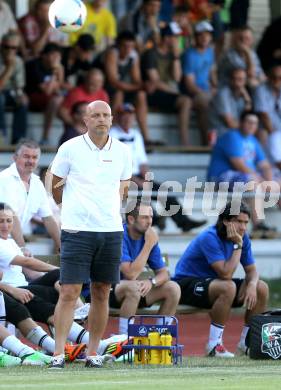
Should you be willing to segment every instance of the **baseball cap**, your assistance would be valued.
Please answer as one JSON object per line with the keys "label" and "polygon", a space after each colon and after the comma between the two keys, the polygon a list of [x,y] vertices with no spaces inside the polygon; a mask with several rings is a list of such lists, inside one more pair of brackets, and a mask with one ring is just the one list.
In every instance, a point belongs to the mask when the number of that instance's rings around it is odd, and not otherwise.
{"label": "baseball cap", "polygon": [[135,110],[134,106],[130,103],[123,103],[122,105],[118,107],[117,112],[120,113],[126,113],[124,112],[134,113],[135,111]]}
{"label": "baseball cap", "polygon": [[195,33],[209,32],[213,32],[214,30],[211,24],[207,21],[202,21],[198,23],[195,26]]}
{"label": "baseball cap", "polygon": [[91,34],[83,34],[81,35],[80,35],[77,41],[77,44],[82,50],[86,50],[85,51],[94,49],[95,43],[95,41]]}

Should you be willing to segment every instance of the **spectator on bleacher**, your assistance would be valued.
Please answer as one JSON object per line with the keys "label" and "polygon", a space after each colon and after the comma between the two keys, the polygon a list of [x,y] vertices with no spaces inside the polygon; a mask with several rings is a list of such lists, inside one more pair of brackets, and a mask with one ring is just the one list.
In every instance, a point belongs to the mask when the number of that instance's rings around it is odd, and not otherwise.
{"label": "spectator on bleacher", "polygon": [[89,34],[83,34],[79,36],[79,37],[74,46],[65,48],[63,50],[62,59],[62,63],[64,68],[65,76],[65,82],[68,86],[68,88],[74,87],[80,84],[84,81],[85,74],[92,68],[94,67],[94,63],[96,54],[95,49],[95,42],[93,37]]}
{"label": "spectator on bleacher", "polygon": [[[232,308],[245,306],[244,324],[236,352],[238,356],[247,354],[246,337],[249,329],[251,317],[255,314],[261,313],[265,311],[268,298],[268,285],[259,279],[251,248],[251,242],[246,231],[250,216],[250,212],[246,205],[242,203],[229,202],[219,216],[215,225],[209,227],[197,236],[188,246],[176,265],[174,280],[178,282],[181,288],[181,298],[180,303],[202,308],[210,309],[211,325],[206,349],[207,357],[233,358],[234,354],[226,350],[223,344],[223,333]],[[244,269],[245,275],[244,279],[234,278],[234,274],[240,263]]]}
{"label": "spectator on bleacher", "polygon": [[146,94],[144,90],[143,82],[141,77],[140,60],[136,48],[135,36],[132,32],[123,30],[117,37],[116,45],[107,50],[104,57],[104,67],[106,78],[106,88],[111,98],[113,113],[115,115],[116,108],[123,104],[123,102],[129,102],[134,103],[136,110],[136,115],[145,143],[147,144],[151,143],[149,136],[149,132],[147,124],[147,105]]}
{"label": "spectator on bleacher", "polygon": [[[240,117],[240,126],[236,129],[228,131],[219,138],[213,150],[207,177],[208,181],[215,182],[217,185],[222,182],[229,182],[229,190],[232,191],[236,183],[236,187],[235,191],[239,191],[239,183],[253,183],[251,191],[255,191],[257,185],[262,186],[264,192],[267,186],[263,187],[262,183],[273,180],[273,174],[271,165],[268,161],[261,145],[255,136],[258,128],[258,118],[256,113],[252,111],[244,111]],[[275,235],[275,230],[269,227],[259,218],[258,213],[259,200],[249,196],[248,201],[251,208],[251,212],[253,228],[253,236],[263,236],[260,238],[268,238]]]}
{"label": "spectator on bleacher", "polygon": [[48,42],[53,42],[59,45],[66,46],[68,43],[68,35],[58,30],[51,27],[48,16],[49,7],[53,0],[36,0],[34,5],[30,12],[29,12],[18,20],[19,29],[22,35],[25,47],[27,51],[26,55],[30,58],[38,56]]}
{"label": "spectator on bleacher", "polygon": [[254,98],[254,109],[259,113],[261,120],[263,129],[267,132],[268,136],[267,145],[268,152],[273,164],[275,164],[280,171],[281,169],[281,64],[277,63],[271,67],[268,73],[268,78],[267,82],[259,86],[256,91]]}
{"label": "spectator on bleacher", "polygon": [[264,31],[260,41],[257,47],[257,53],[259,57],[264,70],[267,72],[275,62],[281,60],[281,15],[271,23]]}
{"label": "spectator on bleacher", "polygon": [[142,56],[141,63],[144,81],[147,93],[147,98],[149,107],[157,108],[164,112],[177,112],[178,120],[178,125],[181,144],[185,146],[189,144],[188,136],[190,111],[191,107],[191,99],[179,92],[179,83],[182,77],[182,72],[177,37],[174,33],[170,25],[161,29],[159,43],[152,48],[145,51]]}
{"label": "spectator on bleacher", "polygon": [[20,36],[15,32],[9,32],[2,37],[0,57],[0,129],[1,135],[7,137],[6,115],[5,111],[7,107],[13,112],[12,133],[12,137],[11,141],[13,144],[18,142],[20,138],[24,137],[26,135],[27,125],[27,110],[28,100],[24,90],[26,81],[25,78],[25,67],[22,58],[16,54],[20,45]]}
{"label": "spectator on bleacher", "polygon": [[70,42],[72,45],[77,41],[79,36],[86,33],[91,34],[95,41],[97,51],[100,52],[113,43],[115,39],[117,34],[116,29],[116,22],[115,17],[111,11],[105,7],[106,0],[92,0],[85,4],[87,9],[87,15],[86,20],[81,29],[76,32],[70,34]]}
{"label": "spectator on bleacher", "polygon": [[80,85],[70,90],[65,98],[62,103],[59,110],[59,116],[63,121],[65,126],[74,126],[73,119],[71,113],[73,106],[77,103],[81,102],[85,102],[89,103],[97,100],[101,100],[109,103],[109,97],[107,93],[104,88],[104,76],[101,70],[95,68],[91,68],[85,75],[83,84]]}
{"label": "spectator on bleacher", "polygon": [[252,107],[252,100],[250,95],[246,88],[247,80],[246,71],[242,68],[234,68],[231,72],[229,85],[219,87],[217,93],[211,101],[209,108],[209,128],[213,129],[217,132],[218,136],[230,129],[234,129],[239,127],[239,119],[242,112],[246,110],[250,110]]}
{"label": "spectator on bleacher", "polygon": [[181,53],[190,46],[193,36],[193,32],[192,25],[190,21],[188,11],[188,7],[184,5],[180,6],[178,6],[174,8],[172,16],[172,24],[174,21],[179,28],[180,32],[178,34],[178,45]]}
{"label": "spectator on bleacher", "polygon": [[86,107],[87,109],[88,102],[84,101],[79,101],[72,106],[71,111],[71,125],[67,124],[65,126],[64,132],[61,137],[59,141],[59,146],[63,143],[72,138],[83,134],[87,131],[83,118],[86,112]]}
{"label": "spectator on bleacher", "polygon": [[253,44],[253,36],[252,29],[248,26],[244,26],[238,29],[232,31],[232,40],[231,45],[221,57],[218,66],[218,76],[220,84],[227,85],[229,82],[231,71],[235,68],[243,68],[247,73],[247,84],[251,87],[255,87],[265,80],[265,75],[261,67],[260,61],[256,53],[252,48]]}
{"label": "spectator on bleacher", "polygon": [[159,32],[159,17],[161,5],[161,0],[143,0],[140,6],[128,13],[120,22],[118,26],[119,31],[127,30],[131,31],[135,34],[137,43],[137,49],[141,52],[148,48],[151,48],[156,36]]}
{"label": "spectator on bleacher", "polygon": [[217,82],[216,77],[216,66],[214,49],[211,44],[213,28],[210,23],[206,21],[202,21],[197,24],[194,29],[195,33],[195,45],[187,49],[183,54],[183,76],[184,86],[187,94],[192,100],[192,107],[196,112],[203,146],[208,144],[207,134],[208,132],[208,117],[206,114],[210,100],[214,94]]}
{"label": "spectator on bleacher", "polygon": [[[136,183],[139,189],[143,189],[145,181],[147,183],[146,175],[149,171],[148,160],[145,150],[144,143],[140,133],[133,125],[135,120],[135,109],[131,104],[126,103],[118,108],[116,121],[116,125],[111,128],[110,134],[111,136],[128,145],[131,150],[133,159],[133,172],[131,180]],[[171,217],[175,223],[182,231],[186,232],[194,228],[202,226],[207,221],[196,221],[191,219],[185,215],[183,215],[183,210],[176,198],[168,195],[166,202],[163,206],[169,210],[173,205],[180,206],[178,212]],[[161,230],[165,228],[163,218],[155,214],[154,222]],[[158,191],[160,187],[160,183],[153,181],[152,191]],[[158,200],[155,196],[151,199]]]}
{"label": "spectator on bleacher", "polygon": [[13,13],[10,7],[5,0],[0,0],[0,42],[1,42],[4,35],[11,31],[17,32],[18,30],[18,26]]}
{"label": "spectator on bleacher", "polygon": [[[56,248],[60,248],[60,232],[51,212],[46,191],[43,184],[40,180],[38,176],[33,173],[36,169],[38,165],[40,156],[40,150],[39,146],[35,141],[29,140],[23,140],[17,145],[14,156],[14,163],[0,173],[0,202],[4,202],[10,205],[15,213],[15,219],[13,233],[13,237],[18,245],[22,248],[26,247],[23,234],[29,232],[29,224],[32,217],[36,214],[42,218],[47,231],[54,241]],[[24,249],[24,253],[28,254],[30,252]]]}
{"label": "spectator on bleacher", "polygon": [[[120,261],[120,283],[113,286],[113,288],[110,293],[110,307],[116,308],[120,308],[119,329],[119,334],[124,334],[128,332],[128,320],[131,316],[135,315],[138,307],[148,307],[157,302],[161,303],[157,314],[168,316],[167,320],[169,324],[169,316],[174,315],[180,298],[180,289],[177,283],[171,281],[165,262],[162,257],[161,251],[159,245],[159,237],[152,227],[152,209],[150,205],[139,201],[133,206],[129,203],[124,226],[124,235],[122,245],[122,255]],[[137,280],[147,265],[153,272],[154,276],[145,278],[144,280]],[[164,324],[163,319],[159,319],[157,324]]]}
{"label": "spectator on bleacher", "polygon": [[49,135],[53,121],[57,113],[58,108],[63,100],[63,96],[64,70],[61,61],[61,47],[54,43],[48,43],[44,48],[39,57],[27,62],[26,67],[26,91],[30,102],[29,107],[31,111],[40,112],[44,112],[43,131],[41,142],[43,144],[47,144]]}

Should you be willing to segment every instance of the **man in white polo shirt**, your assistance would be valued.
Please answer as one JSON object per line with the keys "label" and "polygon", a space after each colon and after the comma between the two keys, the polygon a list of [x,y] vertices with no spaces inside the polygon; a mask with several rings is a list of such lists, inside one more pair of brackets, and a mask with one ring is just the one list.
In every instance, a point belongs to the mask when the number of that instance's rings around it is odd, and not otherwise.
{"label": "man in white polo shirt", "polygon": [[128,147],[122,143],[108,135],[112,122],[112,116],[110,106],[102,101],[94,101],[88,105],[84,119],[86,126],[88,130],[86,134],[76,137],[66,142],[60,147],[52,165],[52,190],[54,198],[57,204],[62,203],[61,265],[60,274],[61,291],[55,314],[55,322],[56,350],[50,368],[64,368],[64,345],[72,320],[75,303],[81,291],[82,284],[91,280],[91,306],[88,319],[88,326],[90,337],[86,367],[102,367],[104,359],[96,353],[99,342],[104,332],[108,317],[108,301],[111,284],[119,283],[119,267],[123,229],[120,211],[120,199],[121,187],[128,188],[132,172],[132,159]]}
{"label": "man in white polo shirt", "polygon": [[[40,156],[40,148],[36,141],[24,139],[17,145],[14,156],[14,163],[0,173],[0,202],[7,203],[14,211],[16,215],[12,236],[21,248],[25,246],[23,234],[27,232],[28,225],[34,215],[41,217],[48,233],[54,241],[56,247],[60,248],[60,234],[59,229],[50,209],[49,202],[45,188],[39,177],[33,173],[37,168]],[[29,253],[24,251],[25,255]]]}

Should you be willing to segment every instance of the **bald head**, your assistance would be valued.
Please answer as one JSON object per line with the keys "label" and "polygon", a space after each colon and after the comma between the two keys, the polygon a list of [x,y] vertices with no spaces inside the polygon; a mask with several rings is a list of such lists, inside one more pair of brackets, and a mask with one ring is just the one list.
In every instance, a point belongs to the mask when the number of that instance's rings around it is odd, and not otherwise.
{"label": "bald head", "polygon": [[97,100],[88,104],[86,112],[89,116],[90,115],[94,112],[101,109],[103,110],[107,110],[110,114],[111,116],[111,108],[107,102],[101,100]]}
{"label": "bald head", "polygon": [[86,113],[83,119],[85,123],[88,130],[89,135],[94,137],[101,137],[108,136],[108,133],[112,124],[112,117],[111,108],[107,102],[99,100],[97,100],[87,105]]}

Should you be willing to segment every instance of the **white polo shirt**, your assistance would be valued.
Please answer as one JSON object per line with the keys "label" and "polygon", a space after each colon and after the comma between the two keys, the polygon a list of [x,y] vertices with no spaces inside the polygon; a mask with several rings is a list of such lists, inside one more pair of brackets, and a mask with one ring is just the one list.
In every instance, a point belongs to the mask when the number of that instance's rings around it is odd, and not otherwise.
{"label": "white polo shirt", "polygon": [[148,163],[148,161],[142,136],[138,130],[131,127],[127,133],[119,126],[115,126],[111,128],[110,133],[111,136],[126,144],[130,148],[132,156],[133,162],[133,175],[137,175],[140,174],[140,166]]}
{"label": "white polo shirt", "polygon": [[22,251],[13,239],[9,239],[5,240],[0,237],[0,268],[3,272],[3,276],[1,282],[6,283],[15,287],[22,286],[27,286],[28,283],[22,271],[22,267],[17,265],[12,265],[10,264],[16,256],[23,256]]}
{"label": "white polo shirt", "polygon": [[30,180],[29,191],[27,192],[26,188],[20,177],[15,162],[6,169],[0,172],[0,202],[5,202],[15,211],[20,220],[22,231],[25,232],[29,231],[29,223],[33,216],[37,215],[42,218],[47,217],[52,215],[46,191],[42,182],[38,176],[32,173]]}
{"label": "white polo shirt", "polygon": [[122,221],[120,213],[120,197],[119,193],[120,181],[130,179],[132,174],[132,160],[130,151],[128,147],[110,136],[104,148],[100,149],[92,142],[87,132],[86,134],[73,138],[61,145],[53,162],[51,170],[54,175],[66,179],[63,190],[61,218],[62,229],[84,231],[106,232],[123,231]]}

